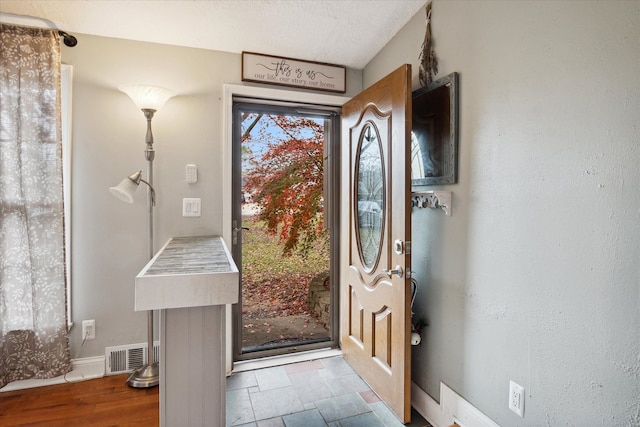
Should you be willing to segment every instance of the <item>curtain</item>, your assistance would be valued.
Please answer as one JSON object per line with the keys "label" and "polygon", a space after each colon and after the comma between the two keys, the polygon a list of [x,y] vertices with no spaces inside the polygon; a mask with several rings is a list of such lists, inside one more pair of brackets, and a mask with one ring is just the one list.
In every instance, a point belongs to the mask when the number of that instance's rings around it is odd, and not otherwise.
{"label": "curtain", "polygon": [[67,326],[65,272],[60,91],[60,40],[57,31],[0,24],[0,292],[0,387],[12,381],[33,378],[43,379],[66,374],[71,368]]}

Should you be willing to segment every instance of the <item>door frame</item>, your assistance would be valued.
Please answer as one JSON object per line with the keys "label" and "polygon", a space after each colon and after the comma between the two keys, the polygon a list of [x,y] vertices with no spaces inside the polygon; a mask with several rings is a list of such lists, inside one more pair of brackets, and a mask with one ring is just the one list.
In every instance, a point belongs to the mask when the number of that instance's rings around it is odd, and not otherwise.
{"label": "door frame", "polygon": [[[227,246],[231,249],[232,239],[232,166],[233,123],[233,97],[237,96],[267,99],[275,101],[300,102],[300,103],[317,104],[340,107],[351,98],[347,97],[295,91],[231,84],[223,84],[223,112],[222,135],[222,205],[222,236]],[[233,322],[231,305],[227,305],[225,318],[226,342],[226,372],[229,376],[233,368]]]}

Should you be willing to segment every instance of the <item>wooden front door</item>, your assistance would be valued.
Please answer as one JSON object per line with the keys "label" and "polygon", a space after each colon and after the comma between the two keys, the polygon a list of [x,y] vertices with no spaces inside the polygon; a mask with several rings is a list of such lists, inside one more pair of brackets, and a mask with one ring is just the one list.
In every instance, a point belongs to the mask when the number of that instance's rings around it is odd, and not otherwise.
{"label": "wooden front door", "polygon": [[402,422],[410,421],[410,323],[411,319],[410,288],[410,238],[411,234],[410,197],[411,66],[404,65],[355,97],[343,106],[342,132],[343,156],[343,195],[349,199],[344,204],[342,219],[344,264],[341,279],[341,338],[344,357],[380,397],[395,413]]}

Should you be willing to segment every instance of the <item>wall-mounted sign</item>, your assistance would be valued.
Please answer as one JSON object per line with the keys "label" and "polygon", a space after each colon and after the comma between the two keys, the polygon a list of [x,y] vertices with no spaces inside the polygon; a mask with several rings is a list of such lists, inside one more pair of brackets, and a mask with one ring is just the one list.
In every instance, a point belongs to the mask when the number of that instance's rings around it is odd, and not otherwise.
{"label": "wall-mounted sign", "polygon": [[346,68],[341,66],[267,55],[248,52],[242,52],[242,80],[247,81],[272,84],[341,93],[346,93]]}

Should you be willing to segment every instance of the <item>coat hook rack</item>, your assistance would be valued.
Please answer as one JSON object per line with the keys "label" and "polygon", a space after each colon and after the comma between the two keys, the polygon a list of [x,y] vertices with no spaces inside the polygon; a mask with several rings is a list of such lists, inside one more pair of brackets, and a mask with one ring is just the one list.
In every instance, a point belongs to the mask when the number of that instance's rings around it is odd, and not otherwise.
{"label": "coat hook rack", "polygon": [[433,209],[438,208],[443,210],[447,217],[451,215],[452,206],[451,191],[422,191],[420,192],[412,192],[411,201],[411,206],[419,208],[431,208]]}

